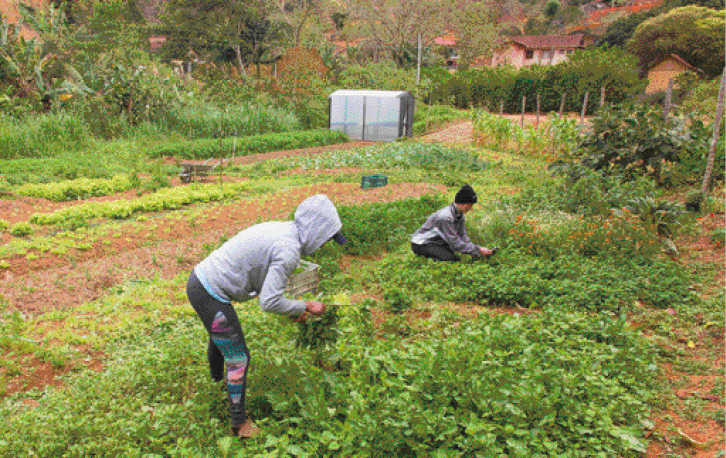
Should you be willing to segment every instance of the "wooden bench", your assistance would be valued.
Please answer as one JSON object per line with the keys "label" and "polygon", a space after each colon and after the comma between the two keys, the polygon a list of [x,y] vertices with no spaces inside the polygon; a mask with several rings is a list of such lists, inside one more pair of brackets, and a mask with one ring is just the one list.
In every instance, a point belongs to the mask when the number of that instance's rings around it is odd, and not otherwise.
{"label": "wooden bench", "polygon": [[181,163],[182,170],[179,176],[182,183],[188,183],[196,179],[203,180],[209,176],[218,167],[222,167],[223,159],[215,163],[211,163],[212,159],[209,159],[201,164]]}

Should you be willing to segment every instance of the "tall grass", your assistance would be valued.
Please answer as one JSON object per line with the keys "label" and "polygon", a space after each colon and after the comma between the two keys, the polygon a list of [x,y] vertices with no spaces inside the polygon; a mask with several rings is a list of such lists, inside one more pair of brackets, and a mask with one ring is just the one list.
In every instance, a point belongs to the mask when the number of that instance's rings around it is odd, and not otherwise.
{"label": "tall grass", "polygon": [[250,103],[227,107],[223,109],[213,105],[199,103],[181,109],[169,114],[166,127],[168,130],[181,133],[190,139],[209,138],[219,138],[291,131],[301,129],[301,124],[298,118],[289,110]]}
{"label": "tall grass", "polygon": [[541,128],[533,125],[520,126],[506,118],[481,110],[475,110],[472,115],[475,142],[480,146],[511,151],[521,155],[551,159],[561,159],[570,158],[578,145],[580,131],[576,120],[562,117],[555,113],[550,114],[545,127]]}
{"label": "tall grass", "polygon": [[45,157],[54,156],[62,152],[81,149],[91,145],[92,137],[89,127],[82,118],[74,114],[62,112],[42,114],[34,118],[28,118],[22,121],[14,120],[10,118],[0,117],[0,159],[10,159],[28,157]]}

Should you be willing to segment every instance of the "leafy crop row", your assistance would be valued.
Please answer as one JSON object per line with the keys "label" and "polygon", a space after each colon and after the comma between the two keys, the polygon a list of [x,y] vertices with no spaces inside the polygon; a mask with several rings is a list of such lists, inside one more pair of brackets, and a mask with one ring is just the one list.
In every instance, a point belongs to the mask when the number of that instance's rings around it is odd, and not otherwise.
{"label": "leafy crop row", "polygon": [[485,169],[488,165],[469,150],[432,143],[400,142],[402,143],[389,143],[382,147],[373,147],[362,149],[336,152],[336,153],[306,157],[293,161],[294,166],[306,169],[324,169],[344,167],[379,168],[390,169],[400,168],[404,169],[417,168],[425,170],[454,170],[477,171]]}
{"label": "leafy crop row", "polygon": [[106,202],[91,202],[66,208],[52,213],[37,213],[31,216],[30,222],[39,225],[81,226],[87,224],[90,220],[101,217],[120,219],[125,219],[136,213],[178,209],[191,203],[217,201],[236,196],[242,190],[246,188],[245,184],[235,183],[222,186],[218,184],[193,185],[166,189],[131,200],[121,200]]}
{"label": "leafy crop row", "polygon": [[125,191],[134,187],[132,182],[127,175],[117,175],[110,179],[95,179],[83,178],[47,184],[26,184],[14,189],[14,193],[24,196],[42,198],[58,202],[79,199],[84,199],[95,196],[103,196]]}
{"label": "leafy crop row", "polygon": [[167,156],[190,159],[198,159],[219,158],[235,156],[243,156],[287,149],[293,149],[334,144],[348,141],[347,136],[341,132],[325,130],[311,131],[265,134],[239,138],[205,139],[181,142],[157,148],[148,153],[149,157],[155,158]]}
{"label": "leafy crop row", "polygon": [[466,263],[438,263],[408,254],[404,257],[392,255],[384,259],[375,277],[383,291],[402,289],[423,300],[439,302],[469,302],[512,306],[552,308],[562,310],[618,311],[630,309],[635,300],[642,300],[659,307],[692,302],[694,298],[690,290],[691,278],[672,262],[641,261],[629,263],[620,258],[610,261],[604,258],[594,259],[572,254],[549,259],[531,255],[518,248],[506,248],[501,250],[491,262],[477,261]]}
{"label": "leafy crop row", "polygon": [[76,457],[87,456],[299,456],[374,457],[457,456],[530,457],[534,456],[587,457],[635,456],[644,449],[639,422],[646,419],[655,370],[654,352],[629,330],[626,319],[576,314],[544,314],[527,318],[482,316],[451,329],[412,341],[365,338],[355,322],[340,327],[337,342],[327,355],[326,369],[319,367],[321,353],[294,349],[295,328],[286,320],[277,320],[256,310],[244,312],[245,330],[256,369],[249,374],[248,411],[265,430],[265,438],[239,443],[226,436],[228,417],[218,385],[206,380],[203,330],[195,318],[181,319],[176,327],[163,326],[148,335],[142,333],[115,352],[103,373],[90,372],[68,382],[67,388],[46,394],[34,410],[22,410],[10,402],[1,409],[0,423],[6,432],[0,440],[0,456]]}

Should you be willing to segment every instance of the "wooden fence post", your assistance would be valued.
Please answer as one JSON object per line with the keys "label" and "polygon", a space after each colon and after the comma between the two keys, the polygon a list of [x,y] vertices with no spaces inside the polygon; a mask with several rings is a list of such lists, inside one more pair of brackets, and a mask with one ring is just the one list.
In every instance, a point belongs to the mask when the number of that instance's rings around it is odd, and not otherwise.
{"label": "wooden fence post", "polygon": [[536,124],[537,128],[539,126],[540,112],[540,103],[541,97],[539,93],[537,94],[536,103],[536,111],[537,109],[536,118]]}
{"label": "wooden fence post", "polygon": [[673,78],[669,78],[669,80],[666,92],[666,97],[664,105],[664,115],[666,116],[668,115],[671,108],[672,102],[673,82]]}
{"label": "wooden fence post", "polygon": [[584,119],[587,107],[588,99],[589,95],[589,91],[586,91],[584,95],[583,105],[582,107],[580,119],[580,124],[584,123]]}
{"label": "wooden fence post", "polygon": [[566,92],[563,92],[561,95],[560,107],[559,108],[559,113],[560,117],[563,113],[565,104],[566,95]]}
{"label": "wooden fence post", "polygon": [[525,114],[526,100],[526,96],[523,96],[522,102],[522,106],[521,117],[520,125],[523,129],[524,123]]}

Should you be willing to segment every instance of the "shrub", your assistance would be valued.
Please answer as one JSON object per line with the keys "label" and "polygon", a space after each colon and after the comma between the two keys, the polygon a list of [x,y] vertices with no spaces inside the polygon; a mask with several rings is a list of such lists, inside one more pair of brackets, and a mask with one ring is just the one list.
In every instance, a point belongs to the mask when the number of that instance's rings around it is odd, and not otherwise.
{"label": "shrub", "polygon": [[694,154],[698,161],[703,160],[705,150],[704,127],[702,123],[695,122],[684,116],[665,116],[661,109],[638,106],[630,107],[614,106],[603,110],[591,120],[592,130],[583,136],[578,155],[581,164],[609,175],[618,174],[627,176],[642,175],[651,176],[662,185],[676,180],[669,177],[672,172],[675,163],[693,160]]}

